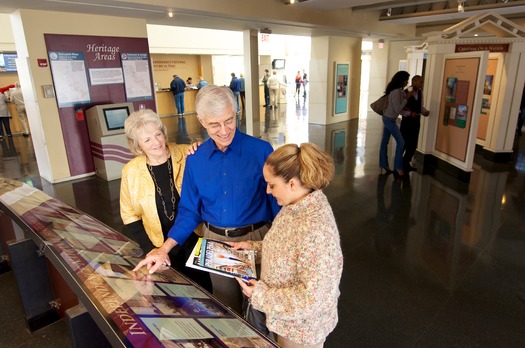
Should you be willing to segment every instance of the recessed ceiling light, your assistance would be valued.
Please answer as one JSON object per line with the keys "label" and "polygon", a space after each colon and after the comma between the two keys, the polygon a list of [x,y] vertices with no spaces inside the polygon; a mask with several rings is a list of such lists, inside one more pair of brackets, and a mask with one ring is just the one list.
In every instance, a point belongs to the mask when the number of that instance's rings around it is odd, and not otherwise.
{"label": "recessed ceiling light", "polygon": [[171,19],[174,15],[174,12],[172,11],[168,11],[168,15]]}

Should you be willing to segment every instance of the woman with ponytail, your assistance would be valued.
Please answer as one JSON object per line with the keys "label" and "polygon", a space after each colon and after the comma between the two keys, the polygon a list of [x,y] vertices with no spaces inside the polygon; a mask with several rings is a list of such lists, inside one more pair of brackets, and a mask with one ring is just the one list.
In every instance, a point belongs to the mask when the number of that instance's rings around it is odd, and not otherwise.
{"label": "woman with ponytail", "polygon": [[330,182],[334,174],[334,166],[333,159],[313,144],[306,143],[299,146],[292,144],[284,145],[268,156],[263,169],[264,178],[267,183],[267,192],[272,194],[282,208],[262,242],[254,241],[231,243],[234,249],[254,249],[262,256],[260,280],[247,282],[238,280],[244,294],[251,299],[251,305],[256,309],[266,314],[266,323],[280,347],[322,347],[327,336],[335,327],[338,321],[337,310],[337,303],[339,295],[339,284],[342,272],[343,260],[338,229],[329,202],[322,191]]}

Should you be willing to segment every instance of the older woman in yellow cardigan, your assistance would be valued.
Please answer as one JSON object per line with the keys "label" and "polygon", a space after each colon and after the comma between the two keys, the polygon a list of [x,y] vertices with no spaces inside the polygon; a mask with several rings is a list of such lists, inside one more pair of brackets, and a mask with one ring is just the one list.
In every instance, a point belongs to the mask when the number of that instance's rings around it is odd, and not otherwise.
{"label": "older woman in yellow cardigan", "polygon": [[[123,167],[122,174],[120,196],[120,209],[121,217],[130,236],[138,243],[145,253],[163,244],[169,230],[172,226],[176,217],[187,153],[191,152],[191,145],[173,144],[167,144],[167,130],[156,113],[148,109],[133,112],[125,121],[125,132],[130,149],[136,156]],[[208,273],[185,267],[185,263],[199,237],[194,232],[184,244],[173,249],[169,254],[172,267],[184,274],[207,290],[211,292],[211,282]]]}

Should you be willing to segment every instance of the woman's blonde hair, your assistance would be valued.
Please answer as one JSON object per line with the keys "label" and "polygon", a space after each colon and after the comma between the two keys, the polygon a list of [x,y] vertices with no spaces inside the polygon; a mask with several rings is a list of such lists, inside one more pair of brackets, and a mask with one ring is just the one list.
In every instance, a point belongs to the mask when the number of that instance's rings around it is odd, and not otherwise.
{"label": "woman's blonde hair", "polygon": [[316,190],[325,188],[330,182],[334,175],[335,169],[333,160],[331,156],[319,149],[317,145],[310,143],[304,143],[299,146],[295,144],[288,144],[279,148],[269,155],[265,163],[269,168],[273,175],[283,178],[287,183],[293,178],[297,178],[305,187]]}
{"label": "woman's blonde hair", "polygon": [[134,112],[127,118],[124,124],[125,132],[127,138],[129,149],[130,147],[131,152],[138,156],[144,154],[142,150],[139,145],[139,132],[148,124],[153,124],[156,128],[162,132],[167,141],[167,128],[163,124],[159,117],[153,110],[147,109],[143,109]]}

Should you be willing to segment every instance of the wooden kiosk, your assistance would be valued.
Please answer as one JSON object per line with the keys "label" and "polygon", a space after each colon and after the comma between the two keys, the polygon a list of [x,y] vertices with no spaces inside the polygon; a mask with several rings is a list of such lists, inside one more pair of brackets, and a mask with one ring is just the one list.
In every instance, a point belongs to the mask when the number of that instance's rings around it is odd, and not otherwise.
{"label": "wooden kiosk", "polygon": [[516,125],[525,78],[525,29],[494,13],[486,13],[465,20],[439,33],[432,33],[427,36],[428,52],[425,74],[425,87],[424,94],[426,107],[431,111],[431,116],[422,120],[417,156],[422,158],[425,170],[437,167],[467,184],[470,180],[476,147],[480,147],[484,157],[494,162],[510,162]]}

